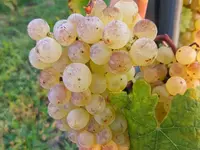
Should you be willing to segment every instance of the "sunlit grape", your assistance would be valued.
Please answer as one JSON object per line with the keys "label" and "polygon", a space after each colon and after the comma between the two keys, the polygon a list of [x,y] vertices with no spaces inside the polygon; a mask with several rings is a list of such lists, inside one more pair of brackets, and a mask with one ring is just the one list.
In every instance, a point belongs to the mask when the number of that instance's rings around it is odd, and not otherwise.
{"label": "sunlit grape", "polygon": [[46,37],[46,38],[39,40],[36,45],[36,53],[38,57],[42,62],[47,63],[53,63],[57,61],[60,57],[62,53],[62,48],[59,43],[58,43],[52,38]]}
{"label": "sunlit grape", "polygon": [[113,52],[108,63],[109,67],[111,72],[116,74],[121,73],[125,73],[129,70],[130,70],[132,66],[132,62],[131,58],[128,53],[128,52],[121,50],[119,51],[117,51]]}
{"label": "sunlit grape", "polygon": [[185,77],[187,75],[186,68],[185,66],[179,63],[173,63],[170,67],[169,72],[170,76],[176,76]]}
{"label": "sunlit grape", "polygon": [[42,62],[39,58],[36,53],[36,51],[35,47],[33,48],[32,48],[29,54],[29,61],[33,67],[39,69],[43,69],[47,68],[51,66],[51,64]]}
{"label": "sunlit grape", "polygon": [[69,21],[72,23],[73,23],[73,25],[77,27],[77,26],[84,18],[84,16],[80,14],[76,13],[72,13],[67,19]]}
{"label": "sunlit grape", "polygon": [[89,113],[93,115],[96,114],[103,112],[105,108],[106,102],[105,104],[105,100],[103,96],[97,94],[93,94],[91,98],[91,100],[89,104],[87,106],[86,104],[86,109]]}
{"label": "sunlit grape", "polygon": [[86,65],[79,63],[73,63],[69,65],[65,68],[63,75],[63,81],[65,85],[67,88],[68,89],[73,92],[82,92],[88,89],[91,83],[92,79],[92,75],[89,69]]}
{"label": "sunlit grape", "polygon": [[96,141],[95,136],[94,134],[85,130],[81,132],[80,132],[77,138],[77,142],[79,146],[87,148],[89,148],[93,145],[94,145]]}
{"label": "sunlit grape", "polygon": [[100,75],[105,75],[109,72],[109,68],[108,64],[102,65],[98,65],[93,62],[94,61],[90,61],[90,68],[93,73],[102,74]]}
{"label": "sunlit grape", "polygon": [[186,69],[188,74],[189,74],[189,76],[196,79],[200,79],[200,63],[199,62],[195,62],[193,63],[186,67],[188,68]]}
{"label": "sunlit grape", "polygon": [[118,150],[118,146],[117,145],[114,141],[110,141],[110,142],[104,145],[102,145],[102,150]]}
{"label": "sunlit grape", "polygon": [[63,105],[69,102],[69,101],[71,97],[71,92],[67,89],[66,88],[64,85],[65,84],[58,84],[54,86],[49,90],[48,97],[48,98],[51,104],[52,103],[53,105],[60,106],[58,105]]}
{"label": "sunlit grape", "polygon": [[135,64],[139,66],[146,66],[152,64],[156,58],[158,53],[158,49],[156,44],[153,40],[146,38],[141,38],[137,40],[136,40],[132,46],[130,51],[129,53],[134,63]]}
{"label": "sunlit grape", "polygon": [[182,78],[177,76],[172,76],[174,77],[169,78],[167,82],[166,83],[166,88],[168,92],[172,95],[180,94],[184,94],[187,89],[187,85],[186,81]]}
{"label": "sunlit grape", "polygon": [[79,106],[84,106],[88,104],[91,100],[91,93],[89,89],[85,90],[87,91],[79,92],[72,92],[71,99],[71,101],[74,105]]}
{"label": "sunlit grape", "polygon": [[68,112],[63,108],[65,107],[60,107],[56,106],[51,103],[49,103],[48,108],[48,112],[49,116],[53,118],[54,119],[58,120],[61,119],[66,116]]}
{"label": "sunlit grape", "polygon": [[108,62],[110,57],[112,53],[111,49],[107,47],[107,46],[103,41],[99,41],[101,42],[95,43],[95,44],[91,46],[90,51],[90,57],[93,62],[98,65],[104,65]]}
{"label": "sunlit grape", "polygon": [[87,44],[81,41],[76,41],[68,47],[68,55],[70,60],[75,63],[87,63],[90,59],[90,46]]}
{"label": "sunlit grape", "polygon": [[186,79],[187,86],[188,90],[190,88],[195,88],[199,86],[200,86],[200,82],[199,79],[187,78],[189,79]]}
{"label": "sunlit grape", "polygon": [[101,144],[102,145],[107,143],[111,141],[112,139],[112,133],[109,127],[105,127],[105,128],[96,134],[96,140],[97,144]]}
{"label": "sunlit grape", "polygon": [[39,80],[41,87],[46,88],[44,89],[49,89],[60,82],[60,73],[55,70],[55,69],[52,68],[48,68],[43,70],[40,72]]}
{"label": "sunlit grape", "polygon": [[30,37],[34,40],[39,40],[46,37],[48,33],[49,31],[50,33],[50,28],[48,24],[45,20],[38,18],[39,19],[35,19],[30,22],[27,27],[27,30]]}
{"label": "sunlit grape", "polygon": [[89,87],[92,93],[97,94],[101,94],[102,93],[106,90],[107,86],[106,80],[105,76],[98,74],[92,74],[92,81],[90,87]]}
{"label": "sunlit grape", "polygon": [[164,64],[168,64],[172,62],[173,62],[174,58],[174,54],[171,48],[170,47],[162,46],[158,49],[158,54],[156,58],[156,60]]}
{"label": "sunlit grape", "polygon": [[97,42],[102,38],[103,28],[104,26],[102,22],[98,17],[92,16],[86,16],[88,17],[84,17],[84,19],[78,24],[77,29],[78,35],[81,39],[83,41],[87,43],[92,44]]}
{"label": "sunlit grape", "polygon": [[128,42],[130,38],[130,32],[127,25],[123,22],[119,20],[116,20],[112,21],[105,26],[103,33],[103,40],[107,45],[110,48],[115,49],[119,49],[125,46]]}
{"label": "sunlit grape", "polygon": [[77,108],[72,110],[68,113],[67,118],[68,125],[71,126],[69,127],[75,130],[79,130],[85,128],[88,123],[90,118],[89,114],[85,109],[81,108]]}
{"label": "sunlit grape", "polygon": [[87,130],[88,131],[94,133],[100,132],[103,128],[105,126],[103,126],[98,123],[97,122],[93,117],[92,117],[89,122],[86,128]]}
{"label": "sunlit grape", "polygon": [[150,20],[146,19],[141,19],[143,20],[138,21],[135,25],[133,29],[133,34],[137,36],[138,38],[142,38],[143,37],[148,38],[154,40],[156,38],[158,30],[157,32],[157,28],[155,24]]}
{"label": "sunlit grape", "polygon": [[76,39],[77,35],[76,29],[73,24],[74,23],[69,22],[71,21],[65,20],[61,20],[57,22],[54,27],[53,32],[55,38],[58,42],[60,44],[63,46],[68,46],[73,43]]}

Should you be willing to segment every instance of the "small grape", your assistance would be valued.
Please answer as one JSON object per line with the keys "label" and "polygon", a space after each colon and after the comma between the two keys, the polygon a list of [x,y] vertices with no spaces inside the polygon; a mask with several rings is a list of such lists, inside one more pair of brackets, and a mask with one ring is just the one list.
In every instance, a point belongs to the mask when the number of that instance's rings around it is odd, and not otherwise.
{"label": "small grape", "polygon": [[103,126],[97,123],[97,121],[92,117],[89,122],[86,128],[87,130],[88,131],[94,133],[100,132],[103,128]]}
{"label": "small grape", "polygon": [[60,107],[56,106],[51,103],[49,103],[48,108],[48,112],[49,116],[53,118],[54,119],[58,120],[64,118],[67,114],[68,112],[63,108],[65,107]]}
{"label": "small grape", "polygon": [[52,65],[53,68],[59,72],[61,72],[62,73],[68,64],[72,63],[71,62],[68,56],[68,49],[66,48],[64,48],[62,52],[62,54],[60,58],[54,63]]}
{"label": "small grape", "polygon": [[136,40],[132,46],[130,52],[129,52],[132,59],[134,63],[135,64],[139,66],[146,66],[152,64],[156,58],[158,53],[158,49],[156,44],[153,40],[146,38],[141,38],[137,40]]}
{"label": "small grape", "polygon": [[97,42],[102,38],[103,28],[104,26],[101,20],[97,17],[93,16],[94,17],[88,16],[87,17],[83,17],[85,18],[78,24],[77,29],[78,35],[81,39],[83,41],[87,43],[92,44]]}
{"label": "small grape", "polygon": [[76,28],[77,26],[84,18],[84,16],[80,14],[76,13],[72,13],[68,18],[67,20],[72,23],[73,23],[73,24]]}
{"label": "small grape", "polygon": [[102,12],[107,6],[105,2],[103,1],[105,0],[95,0],[95,3],[92,9],[92,11],[90,15],[93,16],[97,16],[98,17],[102,16]]}
{"label": "small grape", "polygon": [[96,64],[92,61],[90,61],[90,67],[92,72],[98,74],[105,75],[109,72],[109,68],[108,64],[102,65],[98,65]]}
{"label": "small grape", "polygon": [[86,91],[80,92],[72,92],[71,101],[75,106],[84,106],[88,104],[91,100],[91,92],[88,88]]}
{"label": "small grape", "polygon": [[112,139],[112,133],[110,128],[109,127],[105,127],[105,128],[96,134],[96,140],[97,144],[101,144],[101,145],[109,143]]}
{"label": "small grape", "polygon": [[145,80],[149,83],[153,83],[159,80],[159,77],[157,69],[153,67],[145,67],[143,71],[143,76]]}
{"label": "small grape", "polygon": [[111,129],[113,133],[118,134],[116,135],[124,133],[126,131],[127,127],[127,123],[126,119],[123,115],[119,114],[116,114],[115,120],[113,122],[110,126]]}
{"label": "small grape", "polygon": [[106,43],[109,48],[115,49],[119,49],[125,46],[128,42],[130,38],[130,32],[128,26],[123,22],[119,20],[116,20],[112,21],[105,26],[103,33],[103,41]]}
{"label": "small grape", "polygon": [[110,142],[104,145],[102,145],[102,150],[118,150],[118,146],[117,145],[114,141],[110,141]]}
{"label": "small grape", "polygon": [[121,1],[119,1],[113,6],[119,8],[120,12],[121,11],[123,15],[123,20],[126,24],[130,25],[128,24],[132,24],[132,19],[130,18],[133,18],[137,15],[138,11],[138,7],[136,3],[135,2],[131,0],[132,1],[119,0]]}
{"label": "small grape", "polygon": [[126,139],[124,134],[118,134],[120,135],[115,135],[113,136],[113,140],[115,143],[120,145],[125,143],[126,141],[125,142]]}
{"label": "small grape", "polygon": [[190,88],[195,88],[199,86],[200,86],[200,81],[198,79],[194,79],[191,78],[187,79],[186,78],[187,86],[188,90]]}
{"label": "small grape", "polygon": [[70,129],[70,128],[66,121],[66,118],[65,117],[59,120],[56,120],[56,126],[59,130],[64,131],[69,131]]}
{"label": "small grape", "polygon": [[43,87],[45,89],[49,89],[60,82],[60,73],[58,73],[55,69],[51,68],[47,68],[47,69],[42,70],[40,73],[39,79],[41,87]]}
{"label": "small grape", "polygon": [[107,75],[106,73],[107,87],[108,89],[113,92],[119,92],[125,89],[126,86],[128,82],[127,77],[126,75],[118,75],[110,73],[108,73]]}
{"label": "small grape", "polygon": [[184,94],[187,89],[187,85],[186,81],[182,78],[177,76],[172,76],[174,77],[169,78],[167,82],[166,83],[166,88],[167,90],[171,95]]}
{"label": "small grape", "polygon": [[89,148],[93,145],[95,144],[95,135],[92,133],[85,130],[81,132],[80,132],[77,138],[77,142],[79,146],[87,148]]}
{"label": "small grape", "polygon": [[48,24],[45,20],[38,18],[39,19],[35,19],[30,22],[27,27],[27,30],[30,37],[34,40],[39,40],[46,37],[49,32],[50,32],[50,28]]}
{"label": "small grape", "polygon": [[115,113],[114,109],[110,106],[106,106],[104,110],[102,110],[104,111],[95,115],[94,116],[95,120],[101,125],[108,125],[112,124],[112,123],[115,119]]}
{"label": "small grape", "polygon": [[71,61],[75,63],[87,63],[90,59],[90,46],[87,44],[81,41],[76,41],[68,47],[68,55]]}
{"label": "small grape", "polygon": [[129,81],[133,80],[132,81],[135,79],[134,78],[134,77],[136,73],[135,67],[132,66],[130,70],[126,73],[127,79]]}
{"label": "small grape", "polygon": [[103,96],[97,94],[93,94],[91,98],[91,102],[87,105],[86,104],[86,109],[89,113],[93,115],[103,112],[105,108],[106,102],[105,104],[105,100]]}
{"label": "small grape", "polygon": [[70,102],[72,101],[69,101],[69,102],[65,104],[62,106],[60,107],[63,107],[65,110],[66,111],[69,113],[70,111],[78,107],[76,106],[75,105]]}
{"label": "small grape", "polygon": [[71,21],[65,20],[61,20],[57,22],[56,23],[53,30],[53,34],[55,38],[58,42],[60,44],[63,46],[68,46],[73,43],[76,39],[77,35],[76,29],[73,24],[74,23],[69,22]]}
{"label": "small grape", "polygon": [[119,50],[121,51],[117,51],[113,52],[108,63],[109,67],[111,72],[117,74],[121,73],[125,73],[129,70],[130,70],[132,66],[132,62],[131,58],[128,53],[129,52],[127,52],[123,50]]}
{"label": "small grape", "polygon": [[187,74],[185,66],[179,63],[174,63],[170,66],[169,73],[171,77],[173,76],[176,76],[185,77]]}
{"label": "small grape", "polygon": [[161,64],[157,64],[159,65],[155,65],[155,69],[156,68],[159,79],[160,80],[164,80],[166,78],[168,71],[167,67],[165,66],[167,65]]}
{"label": "small grape", "polygon": [[38,57],[42,62],[47,63],[53,63],[57,61],[60,57],[62,54],[62,48],[59,43],[57,43],[54,39],[47,37],[46,38],[39,40],[36,45],[36,53]]}
{"label": "small grape", "polygon": [[150,20],[146,19],[141,19],[143,20],[138,21],[134,27],[133,30],[133,34],[137,36],[138,38],[142,38],[143,37],[148,38],[152,40],[154,40],[156,38],[158,30],[157,29],[156,25]]}
{"label": "small grape", "polygon": [[92,82],[89,88],[90,88],[91,92],[94,94],[101,94],[102,93],[106,90],[107,86],[106,80],[105,76],[98,74],[92,74]]}
{"label": "small grape", "polygon": [[67,136],[70,141],[74,143],[77,143],[77,138],[79,133],[77,132],[79,131],[71,130],[73,129],[69,130],[67,133]]}
{"label": "small grape", "polygon": [[186,70],[190,77],[197,79],[200,79],[200,63],[199,62],[195,62],[193,63],[186,67],[188,68]]}
{"label": "small grape", "polygon": [[197,61],[200,62],[200,51],[198,51],[197,56]]}
{"label": "small grape", "polygon": [[109,60],[112,53],[111,49],[107,47],[107,46],[103,41],[99,41],[101,42],[95,43],[95,44],[91,46],[90,51],[90,57],[93,62],[98,65],[105,65]]}
{"label": "small grape", "polygon": [[156,60],[164,64],[168,64],[172,62],[173,62],[174,58],[174,54],[171,48],[169,47],[163,46],[158,49],[158,54],[156,58]]}
{"label": "small grape", "polygon": [[36,53],[36,51],[35,47],[33,48],[32,48],[29,54],[29,61],[31,65],[35,68],[39,69],[43,69],[47,68],[51,66],[51,64],[42,62],[38,57]]}
{"label": "small grape", "polygon": [[179,49],[178,50],[176,53],[176,58],[179,63],[183,65],[187,65],[193,63],[196,59],[196,51],[192,48],[188,46],[184,46]]}
{"label": "small grape", "polygon": [[71,126],[69,127],[75,130],[79,130],[85,128],[88,123],[90,118],[89,114],[85,109],[81,108],[77,108],[72,110],[68,113],[67,118],[68,125]]}
{"label": "small grape", "polygon": [[51,104],[52,103],[54,105],[58,106],[63,105],[69,102],[69,101],[71,97],[71,92],[67,89],[65,88],[64,84],[58,84],[54,86],[49,90],[48,97],[48,98]]}
{"label": "small grape", "polygon": [[154,94],[158,94],[159,97],[169,97],[170,95],[167,90],[165,85],[159,85],[161,86],[157,86],[153,88],[152,93]]}
{"label": "small grape", "polygon": [[92,79],[92,75],[89,69],[86,65],[79,63],[73,63],[69,65],[65,68],[63,75],[63,81],[66,87],[72,92],[82,92],[88,89],[91,83]]}

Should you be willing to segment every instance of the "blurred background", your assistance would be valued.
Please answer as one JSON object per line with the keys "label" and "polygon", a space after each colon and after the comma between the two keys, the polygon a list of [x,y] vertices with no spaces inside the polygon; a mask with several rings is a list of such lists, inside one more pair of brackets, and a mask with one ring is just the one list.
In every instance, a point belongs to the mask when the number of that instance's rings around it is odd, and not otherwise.
{"label": "blurred background", "polygon": [[[28,59],[29,50],[36,44],[27,36],[27,25],[33,18],[42,18],[47,21],[52,28],[56,21],[67,17],[70,12],[67,0],[0,0],[0,150],[52,150],[74,150],[78,148],[67,140],[65,133],[60,131],[55,128],[55,124],[51,118],[47,115],[47,105],[48,101],[46,95],[48,92],[39,87],[37,76],[39,72],[30,65]],[[200,28],[200,17],[199,13],[200,9],[198,0],[193,0],[192,5],[190,0],[184,0],[184,8],[182,2],[182,1],[177,0],[170,3],[171,0],[150,0],[147,12],[147,18],[155,21],[159,28],[159,33],[168,33],[173,39],[174,35],[177,43],[179,45],[189,44],[195,41],[195,34]],[[81,6],[88,2],[86,0],[73,0]],[[178,38],[180,32],[181,37]],[[182,17],[180,19],[180,12]],[[179,31],[179,26],[181,30]]]}

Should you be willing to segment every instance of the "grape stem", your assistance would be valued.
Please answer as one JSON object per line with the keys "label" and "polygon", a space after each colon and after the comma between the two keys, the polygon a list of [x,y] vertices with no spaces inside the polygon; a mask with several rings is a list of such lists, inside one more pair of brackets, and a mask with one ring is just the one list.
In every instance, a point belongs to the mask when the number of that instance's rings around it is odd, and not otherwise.
{"label": "grape stem", "polygon": [[164,45],[167,44],[168,46],[172,48],[172,50],[174,53],[175,54],[177,50],[175,45],[170,37],[166,34],[162,35],[158,35],[155,40],[155,42],[160,42],[164,44]]}

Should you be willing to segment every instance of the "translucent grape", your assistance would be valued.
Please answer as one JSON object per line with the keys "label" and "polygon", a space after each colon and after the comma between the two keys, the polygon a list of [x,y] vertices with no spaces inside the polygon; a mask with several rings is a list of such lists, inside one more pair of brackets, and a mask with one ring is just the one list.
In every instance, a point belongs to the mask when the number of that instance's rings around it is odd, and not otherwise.
{"label": "translucent grape", "polygon": [[170,47],[162,46],[158,49],[158,54],[156,58],[156,60],[164,64],[168,64],[172,62],[173,62],[174,58],[174,54],[171,48]]}
{"label": "translucent grape", "polygon": [[152,64],[156,58],[158,53],[157,45],[156,44],[153,40],[146,38],[141,38],[137,40],[136,40],[132,46],[130,52],[129,52],[132,59],[134,63],[135,64],[139,66],[146,66]]}
{"label": "translucent grape", "polygon": [[117,145],[114,141],[110,141],[110,142],[102,146],[102,150],[118,150],[118,146]]}
{"label": "translucent grape", "polygon": [[200,51],[198,51],[197,56],[197,58],[196,58],[199,63],[200,61]]}
{"label": "translucent grape", "polygon": [[155,65],[155,69],[157,70],[157,75],[158,73],[159,80],[164,80],[166,78],[168,71],[167,66],[163,64],[157,64],[159,65]]}
{"label": "translucent grape", "polygon": [[133,80],[131,81],[133,81],[134,79],[135,73],[136,75],[135,67],[132,66],[130,70],[126,73],[127,79],[129,81]]}
{"label": "translucent grape", "polygon": [[127,77],[126,75],[121,75],[109,73],[107,75],[106,73],[107,87],[108,89],[113,92],[118,92],[124,90],[128,82]]}
{"label": "translucent grape", "polygon": [[71,126],[69,127],[75,130],[79,130],[85,128],[88,123],[90,118],[89,114],[85,109],[81,108],[77,108],[72,110],[68,113],[67,118],[68,125]]}
{"label": "translucent grape", "polygon": [[49,103],[48,108],[48,112],[49,116],[53,118],[54,119],[58,120],[61,119],[66,116],[68,112],[63,108],[65,107],[60,107],[56,106],[51,103]]}
{"label": "translucent grape", "polygon": [[102,145],[107,143],[111,141],[112,139],[112,133],[109,127],[105,127],[105,128],[96,134],[96,140],[97,144],[101,144]]}
{"label": "translucent grape", "polygon": [[105,65],[109,60],[112,53],[111,49],[107,47],[107,46],[103,41],[99,41],[101,42],[95,43],[95,44],[91,46],[90,51],[90,57],[93,62],[98,65]]}
{"label": "translucent grape", "polygon": [[106,99],[108,98],[110,92],[107,88],[101,95]]}
{"label": "translucent grape", "polygon": [[109,71],[109,69],[108,64],[102,65],[98,65],[96,64],[92,61],[90,61],[90,67],[92,72],[95,73],[103,75],[106,75]]}
{"label": "translucent grape", "polygon": [[91,83],[92,79],[92,75],[89,69],[86,65],[79,63],[73,63],[69,65],[68,65],[64,71],[63,76],[63,81],[65,85],[67,88],[68,89],[73,92],[82,92],[88,89]]}
{"label": "translucent grape", "polygon": [[188,74],[189,74],[189,76],[196,79],[200,79],[200,63],[199,62],[195,62],[193,63],[186,67],[188,68],[186,69]]}
{"label": "translucent grape", "polygon": [[113,135],[113,141],[117,144],[124,144],[126,139],[124,134],[120,134],[118,135]]}
{"label": "translucent grape", "polygon": [[87,105],[86,104],[86,109],[89,113],[93,115],[103,112],[105,108],[106,102],[105,104],[105,100],[103,96],[97,94],[93,94],[91,98],[91,102]]}
{"label": "translucent grape", "polygon": [[31,65],[35,68],[39,69],[43,69],[47,68],[51,66],[51,64],[42,62],[38,57],[36,53],[36,51],[35,47],[33,48],[32,48],[29,54],[29,61]]}
{"label": "translucent grape", "polygon": [[169,78],[167,82],[166,83],[166,88],[168,92],[172,95],[180,94],[184,94],[187,89],[187,85],[186,81],[182,78],[177,76],[172,76],[174,77]]}
{"label": "translucent grape", "polygon": [[158,72],[156,68],[152,67],[145,67],[143,71],[143,76],[145,80],[149,83],[151,83],[155,82],[159,80]]}
{"label": "translucent grape", "polygon": [[69,113],[70,111],[78,107],[74,105],[70,102],[72,101],[69,101],[69,102],[65,104],[62,106],[60,107],[63,107],[65,110],[66,111]]}
{"label": "translucent grape", "polygon": [[27,31],[29,36],[34,40],[39,40],[46,37],[49,32],[50,32],[50,28],[48,24],[45,20],[38,18],[39,19],[35,19],[30,22],[27,27]]}
{"label": "translucent grape", "polygon": [[97,123],[97,121],[92,117],[89,122],[86,129],[87,129],[87,131],[94,133],[100,132],[103,128],[103,126]]}
{"label": "translucent grape", "polygon": [[169,73],[171,77],[173,76],[176,76],[185,77],[187,74],[185,66],[179,63],[174,63],[170,66]]}
{"label": "translucent grape", "polygon": [[103,41],[106,43],[109,48],[115,49],[119,49],[125,46],[128,42],[130,38],[130,32],[128,26],[123,22],[119,20],[116,20],[112,21],[105,26],[103,33]]}
{"label": "translucent grape", "polygon": [[59,130],[64,131],[69,131],[70,129],[70,128],[66,121],[66,118],[65,117],[59,120],[56,120],[56,126]]}
{"label": "translucent grape", "polygon": [[81,132],[80,132],[77,138],[77,142],[79,146],[80,145],[82,147],[89,148],[93,145],[95,144],[95,139],[96,141],[95,137],[96,136],[92,133],[85,130]]}
{"label": "translucent grape", "polygon": [[94,94],[101,94],[102,93],[106,90],[107,86],[106,80],[105,76],[98,74],[92,74],[92,82],[89,88],[90,88],[91,92]]}
{"label": "translucent grape", "polygon": [[133,18],[137,15],[138,11],[138,7],[136,3],[133,1],[119,0],[121,1],[119,1],[113,6],[119,8],[120,12],[121,11],[123,15],[123,20],[126,24],[130,25],[128,24],[132,24],[132,19],[130,18]]}
{"label": "translucent grape", "polygon": [[87,43],[92,44],[97,42],[102,38],[103,28],[104,26],[101,20],[97,17],[93,16],[94,17],[89,16],[88,17],[84,17],[84,19],[78,24],[77,29],[78,35],[81,39],[83,41]]}
{"label": "translucent grape", "polygon": [[127,128],[127,123],[126,118],[122,115],[118,113],[119,114],[116,114],[115,120],[113,122],[110,126],[111,129],[113,133],[117,134],[121,134],[125,132]]}
{"label": "translucent grape", "polygon": [[102,111],[104,112],[99,113],[95,115],[94,116],[95,120],[101,125],[110,125],[115,119],[115,110],[110,106],[106,106],[104,110]]}
{"label": "translucent grape", "polygon": [[138,38],[142,38],[143,37],[148,38],[152,40],[154,40],[156,38],[158,30],[157,29],[156,25],[150,20],[146,19],[141,19],[143,20],[138,21],[134,27],[133,30],[133,34],[137,36]]}
{"label": "translucent grape", "polygon": [[130,141],[128,132],[126,131],[124,134],[125,139],[125,143],[121,144],[118,144],[118,150],[129,150],[130,148]]}
{"label": "translucent grape", "polygon": [[193,63],[196,59],[196,51],[192,48],[188,46],[184,46],[179,49],[178,50],[176,53],[176,59],[179,63],[183,65],[187,65]]}
{"label": "translucent grape", "polygon": [[72,24],[73,22],[73,25],[77,27],[77,26],[84,18],[84,16],[80,14],[76,13],[72,13],[68,18],[67,20],[71,22]]}
{"label": "translucent grape", "polygon": [[57,22],[56,23],[53,30],[53,34],[55,38],[58,42],[60,44],[63,46],[68,46],[73,43],[76,39],[77,35],[76,29],[74,25],[74,24],[67,20],[61,20]]}
{"label": "translucent grape", "polygon": [[132,62],[131,58],[128,53],[128,52],[121,50],[119,51],[117,51],[113,52],[108,63],[109,67],[111,72],[117,74],[121,73],[125,73],[129,70],[130,70],[132,66]]}
{"label": "translucent grape", "polygon": [[106,2],[105,4],[104,0],[95,0],[95,3],[92,9],[92,11],[90,15],[100,17],[102,15],[102,11],[107,7]]}
{"label": "translucent grape", "polygon": [[91,92],[88,88],[86,91],[80,92],[72,92],[71,101],[75,106],[84,106],[88,104],[91,100]]}
{"label": "translucent grape", "polygon": [[63,105],[69,102],[69,101],[71,97],[71,92],[69,90],[65,88],[64,84],[58,84],[54,86],[49,90],[48,96],[49,102],[53,104],[54,105],[58,106]]}
{"label": "translucent grape", "polygon": [[68,47],[68,55],[71,61],[75,63],[87,63],[90,59],[90,46],[87,44],[81,41],[76,41]]}
{"label": "translucent grape", "polygon": [[169,97],[170,95],[167,90],[165,85],[159,85],[161,86],[157,86],[153,88],[152,93],[158,94],[159,97]]}
{"label": "translucent grape", "polygon": [[114,7],[108,7],[104,9],[101,17],[100,18],[103,22],[105,25],[114,20],[122,20],[123,18],[122,14],[118,8]]}
{"label": "translucent grape", "polygon": [[68,64],[72,63],[71,62],[68,56],[68,49],[66,48],[64,48],[62,52],[62,54],[60,58],[54,63],[52,65],[53,68],[59,72],[61,72],[62,73]]}
{"label": "translucent grape", "polygon": [[79,131],[71,130],[73,129],[69,130],[67,133],[67,136],[70,141],[74,143],[77,143],[77,138],[79,133],[77,132]]}
{"label": "translucent grape", "polygon": [[60,73],[55,70],[56,69],[51,68],[47,68],[47,69],[42,70],[40,73],[39,79],[41,87],[43,87],[45,89],[49,89],[60,82]]}
{"label": "translucent grape", "polygon": [[42,62],[47,63],[53,63],[57,61],[60,57],[62,53],[62,48],[54,39],[47,37],[43,39],[41,39],[41,40],[37,42],[36,47],[36,53],[38,57]]}

